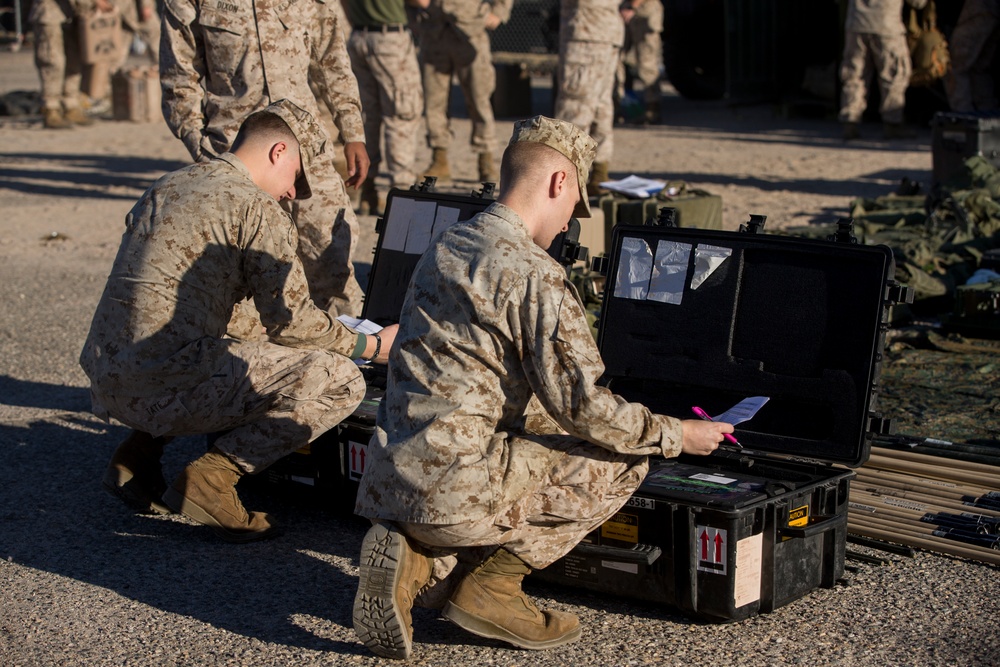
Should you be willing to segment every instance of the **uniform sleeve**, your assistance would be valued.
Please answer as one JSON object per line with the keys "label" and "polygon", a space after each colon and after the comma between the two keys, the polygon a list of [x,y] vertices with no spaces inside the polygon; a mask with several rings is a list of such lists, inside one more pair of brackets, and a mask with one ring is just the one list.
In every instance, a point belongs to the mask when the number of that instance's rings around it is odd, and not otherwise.
{"label": "uniform sleeve", "polygon": [[195,24],[197,11],[191,0],[166,0],[162,15],[160,49],[160,78],[162,93],[162,110],[164,118],[172,133],[182,141],[195,162],[213,154],[207,141],[203,142],[205,123],[203,108],[204,90],[202,83],[205,73],[204,47],[198,40]]}
{"label": "uniform sleeve", "polygon": [[270,339],[277,344],[300,348],[326,349],[355,359],[362,352],[361,335],[351,330],[315,305],[311,298],[302,266],[296,252],[298,240],[296,231],[291,219],[274,200],[261,198],[250,203],[245,214],[247,220],[246,229],[254,230],[248,242],[244,263],[244,270],[256,308]]}
{"label": "uniform sleeve", "polygon": [[358,84],[352,69],[346,46],[345,31],[349,29],[346,15],[339,0],[331,0],[325,3],[319,3],[320,29],[319,39],[314,43],[310,73],[322,100],[330,111],[345,143],[365,141],[362,113]]}
{"label": "uniform sleeve", "polygon": [[596,383],[605,370],[574,287],[556,272],[530,275],[524,284],[526,292],[518,305],[512,302],[511,310],[520,313],[512,324],[522,342],[522,353],[527,376],[538,399],[553,418],[570,433],[612,451],[629,454],[675,456],[681,452],[681,423],[677,419],[653,413],[641,404],[628,402]]}
{"label": "uniform sleeve", "polygon": [[513,0],[493,0],[489,3],[491,6],[491,12],[500,19],[501,23],[505,23],[509,20],[512,10]]}

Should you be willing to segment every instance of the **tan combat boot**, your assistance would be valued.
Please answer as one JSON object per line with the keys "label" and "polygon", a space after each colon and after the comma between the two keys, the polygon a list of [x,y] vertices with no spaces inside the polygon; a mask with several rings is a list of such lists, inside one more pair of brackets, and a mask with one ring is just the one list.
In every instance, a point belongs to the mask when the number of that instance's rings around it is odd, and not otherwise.
{"label": "tan combat boot", "polygon": [[270,537],[277,533],[277,527],[266,513],[245,511],[234,487],[244,472],[219,450],[214,448],[188,465],[163,495],[163,500],[169,508],[211,528],[221,538],[232,543],[243,543]]}
{"label": "tan combat boot", "polygon": [[419,590],[430,581],[434,560],[412,548],[405,536],[389,523],[375,523],[364,538],[360,555],[359,585],[353,608],[353,626],[359,638],[374,653],[385,658],[406,659],[412,654],[412,604]]}
{"label": "tan combat boot", "polygon": [[587,192],[589,196],[599,196],[607,193],[608,191],[600,186],[600,183],[609,180],[608,165],[606,162],[594,162],[592,168],[589,180],[587,186]]}
{"label": "tan combat boot", "polygon": [[465,576],[443,610],[444,616],[464,629],[480,636],[499,639],[525,649],[543,649],[561,646],[580,638],[581,631],[578,618],[571,614],[551,610],[540,611],[523,592],[521,586],[523,578],[531,569],[517,557],[503,549],[499,549],[480,566]]}
{"label": "tan combat boot", "polygon": [[83,110],[77,107],[66,110],[64,116],[66,120],[76,125],[85,126],[89,126],[94,124],[94,119],[86,114]]}
{"label": "tan combat boot", "polygon": [[363,183],[361,189],[358,209],[358,213],[362,215],[381,215],[382,209],[378,191],[373,177],[368,177]]}
{"label": "tan combat boot", "polygon": [[73,123],[65,117],[61,109],[49,108],[43,109],[43,124],[45,128],[54,129],[67,129],[73,127]]}
{"label": "tan combat boot", "polygon": [[484,183],[489,182],[496,184],[499,179],[499,173],[495,159],[491,153],[485,152],[479,154],[478,159],[479,180]]}
{"label": "tan combat boot", "polygon": [[163,477],[160,462],[168,437],[155,437],[141,431],[133,430],[119,445],[108,464],[102,483],[105,489],[120,499],[137,512],[145,514],[170,514],[171,510],[160,500],[167,488]]}
{"label": "tan combat boot", "polygon": [[432,163],[424,172],[424,177],[435,177],[440,181],[447,181],[451,179],[450,169],[447,150],[443,148],[432,148]]}

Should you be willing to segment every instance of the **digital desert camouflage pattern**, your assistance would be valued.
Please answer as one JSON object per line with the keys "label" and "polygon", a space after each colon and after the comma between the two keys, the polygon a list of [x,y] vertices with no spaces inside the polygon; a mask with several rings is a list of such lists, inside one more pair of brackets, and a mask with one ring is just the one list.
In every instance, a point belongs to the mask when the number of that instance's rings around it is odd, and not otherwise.
{"label": "digital desert camouflage pattern", "polygon": [[[510,208],[495,202],[477,217],[447,229],[418,262],[404,305],[397,339],[390,356],[386,395],[379,408],[376,431],[369,445],[369,459],[359,492],[356,511],[365,517],[438,526],[484,522],[509,540],[511,528],[533,529],[532,540],[548,535],[565,548],[592,519],[615,511],[640,483],[648,455],[675,456],[681,449],[681,423],[624,400],[596,384],[604,369],[579,300],[562,267],[531,239],[523,220]],[[527,559],[536,566],[560,549],[539,548],[538,556]]]}
{"label": "digital desert camouflage pattern", "polygon": [[992,67],[998,44],[997,34],[1000,29],[1000,0],[965,0],[949,42],[951,70],[945,80],[949,105],[952,111],[959,112],[988,111],[997,109],[997,99]]}
{"label": "digital desert camouflage pattern", "polygon": [[78,12],[84,11],[88,5],[79,5],[68,0],[34,0],[27,20],[33,25],[35,44],[35,63],[41,83],[41,101],[43,109],[70,109],[79,108],[83,66],[79,37]]}
{"label": "digital desert camouflage pattern", "polygon": [[560,7],[561,14],[558,82],[559,86],[554,115],[558,118],[571,122],[590,134],[597,142],[596,162],[609,163],[613,155],[614,92],[615,78],[625,32],[624,21],[620,14],[618,0],[562,0]]}
{"label": "digital desert camouflage pattern", "polygon": [[659,0],[645,0],[635,7],[635,13],[631,20],[626,23],[626,31],[623,49],[625,53],[619,65],[617,84],[622,91],[624,89],[625,69],[625,60],[634,61],[637,80],[642,84],[644,102],[648,107],[659,103],[661,95],[660,84],[663,64],[662,38],[664,15],[663,3]]}
{"label": "digital desert camouflage pattern", "polygon": [[484,22],[489,13],[493,13],[504,23],[510,15],[513,0],[498,0],[492,3],[479,0],[433,0],[419,23],[418,39],[428,133],[428,143],[431,148],[447,149],[451,145],[452,135],[448,115],[448,106],[453,74],[457,79],[464,96],[472,127],[471,144],[476,153],[494,153],[496,148],[496,130],[491,98],[496,86],[496,74],[492,59],[489,36]]}
{"label": "digital desert camouflage pattern", "polygon": [[[134,428],[155,434],[181,435],[235,428],[218,443],[250,472],[298,448],[354,410],[364,396],[364,383],[350,355],[356,356],[360,337],[311,303],[302,267],[296,257],[296,229],[277,201],[254,185],[247,168],[231,153],[209,162],[197,163],[162,177],[139,199],[126,218],[126,230],[79,361],[90,379],[95,414],[106,419],[109,414]],[[251,295],[273,343],[242,343],[224,337],[233,305]]]}
{"label": "digital desert camouflage pattern", "polygon": [[544,144],[556,150],[570,160],[576,168],[581,199],[574,211],[574,217],[591,217],[586,187],[596,150],[596,141],[578,127],[566,121],[548,118],[541,115],[515,122],[510,144],[524,141]]}
{"label": "digital desert camouflage pattern", "polygon": [[848,0],[845,24],[845,33],[862,33],[886,36],[894,35],[899,36],[905,35],[906,31],[902,16],[904,2],[915,9],[921,9],[927,4],[928,0]]}
{"label": "digital desert camouflage pattern", "polygon": [[[415,165],[418,138],[422,136],[424,97],[419,63],[412,35],[408,30],[390,32],[356,30],[352,33],[348,41],[348,49],[361,96],[371,173],[377,173],[382,158],[380,140],[384,127],[385,155],[386,165],[393,187],[407,188],[418,180]],[[368,3],[357,0],[349,0],[350,13],[360,25],[373,26],[376,19],[365,12]],[[403,0],[395,0],[402,19],[406,17]]]}
{"label": "digital desert camouflage pattern", "polygon": [[[344,142],[363,142],[365,138],[358,88],[346,49],[342,10],[321,0],[165,0],[160,51],[160,66],[164,116],[172,132],[183,141],[195,161],[223,153],[230,147],[243,119],[250,113],[285,97],[319,118],[318,102],[310,86],[310,77],[333,116]],[[315,161],[309,168],[313,197],[303,202],[293,202],[290,208],[300,236],[299,254],[305,268],[313,298],[320,307],[337,313],[360,314],[362,293],[354,275],[351,254],[358,235],[358,223],[342,179],[333,166],[332,146],[327,148],[329,159]],[[323,130],[323,141],[329,142],[329,135]]]}
{"label": "digital desert camouflage pattern", "polygon": [[[874,77],[880,87],[880,114],[883,122],[897,124],[902,122],[906,94],[912,69],[910,53],[905,38],[906,31],[902,17],[903,0],[850,0],[845,25],[844,48],[840,69],[841,93],[840,122],[859,123],[867,105],[869,81]],[[904,0],[907,4],[918,9],[926,5],[927,0]]]}

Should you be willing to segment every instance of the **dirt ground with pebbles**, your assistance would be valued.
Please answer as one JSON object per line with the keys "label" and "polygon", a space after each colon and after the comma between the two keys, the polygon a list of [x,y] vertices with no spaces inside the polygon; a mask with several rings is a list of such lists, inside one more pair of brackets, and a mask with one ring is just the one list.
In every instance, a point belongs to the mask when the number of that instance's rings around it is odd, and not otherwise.
{"label": "dirt ground with pebbles", "polygon": [[[118,243],[127,209],[155,178],[186,163],[187,154],[162,123],[104,122],[70,131],[45,131],[36,117],[0,121],[0,665],[370,665],[381,663],[356,640],[350,621],[363,523],[313,499],[247,489],[245,504],[274,514],[287,528],[278,540],[240,546],[220,543],[205,529],[179,517],[136,517],[100,489],[101,472],[125,428],[100,422],[90,414],[86,380],[76,360]],[[525,652],[469,635],[427,610],[415,611],[415,665],[578,666],[699,665],[954,665],[981,667],[1000,664],[1000,572],[993,566],[921,552],[910,558],[849,546],[850,550],[880,556],[884,565],[849,560],[844,579],[771,612],[735,623],[706,625],[664,606],[529,582],[529,590],[542,604],[579,614],[585,630],[579,642],[546,652]],[[925,127],[912,139],[886,144],[875,125],[864,127],[865,139],[845,145],[834,120],[789,117],[768,106],[733,107],[723,102],[687,102],[665,89],[664,125],[618,129],[612,174],[677,179],[722,196],[724,227],[734,230],[753,213],[767,215],[766,230],[834,220],[848,213],[851,198],[889,194],[903,177],[928,186],[931,176],[931,134]],[[956,440],[997,439],[996,353],[961,359],[953,352],[901,342],[887,356],[883,410],[901,421],[907,431]],[[0,93],[38,87],[29,52],[0,53]],[[203,448],[203,440],[184,437],[170,447],[164,463],[169,478]],[[470,123],[457,117],[451,157],[458,173],[473,173],[474,159],[465,149]],[[356,266],[364,279],[374,244],[374,218],[364,216]],[[948,365],[950,379],[932,387],[908,370],[931,363]],[[550,110],[548,89],[536,87],[536,113]],[[502,145],[510,134],[512,119],[501,119],[497,132]],[[477,183],[458,180],[455,191],[472,190]]]}

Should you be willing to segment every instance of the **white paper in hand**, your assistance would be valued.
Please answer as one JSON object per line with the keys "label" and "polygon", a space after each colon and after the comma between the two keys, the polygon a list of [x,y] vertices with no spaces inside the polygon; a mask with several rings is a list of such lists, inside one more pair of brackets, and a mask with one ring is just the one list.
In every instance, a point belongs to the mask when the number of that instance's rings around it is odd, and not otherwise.
{"label": "white paper in hand", "polygon": [[752,418],[759,410],[762,406],[768,402],[769,397],[757,396],[746,398],[725,412],[713,417],[713,421],[734,424],[739,424]]}

